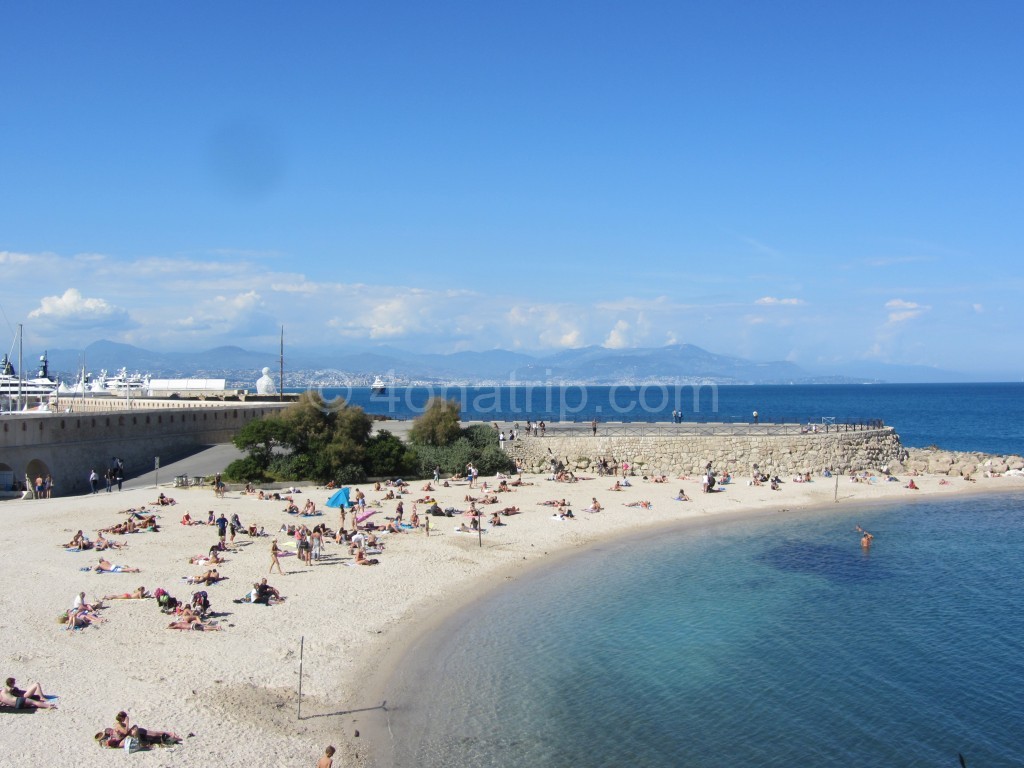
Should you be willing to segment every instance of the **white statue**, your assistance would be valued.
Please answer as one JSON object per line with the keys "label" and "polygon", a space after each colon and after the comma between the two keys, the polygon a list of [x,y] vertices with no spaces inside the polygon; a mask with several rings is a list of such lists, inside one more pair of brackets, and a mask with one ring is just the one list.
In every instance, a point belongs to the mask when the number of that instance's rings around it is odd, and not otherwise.
{"label": "white statue", "polygon": [[265,366],[262,370],[262,376],[256,381],[256,390],[258,395],[273,395],[277,394],[277,390],[273,380],[270,375],[270,368]]}

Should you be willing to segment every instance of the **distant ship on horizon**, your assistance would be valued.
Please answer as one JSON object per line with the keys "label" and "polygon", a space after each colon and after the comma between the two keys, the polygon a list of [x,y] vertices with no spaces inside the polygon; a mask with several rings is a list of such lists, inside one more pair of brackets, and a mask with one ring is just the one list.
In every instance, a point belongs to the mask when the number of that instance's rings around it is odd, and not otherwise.
{"label": "distant ship on horizon", "polygon": [[371,392],[374,394],[385,394],[387,391],[387,384],[378,374],[374,379],[371,385]]}

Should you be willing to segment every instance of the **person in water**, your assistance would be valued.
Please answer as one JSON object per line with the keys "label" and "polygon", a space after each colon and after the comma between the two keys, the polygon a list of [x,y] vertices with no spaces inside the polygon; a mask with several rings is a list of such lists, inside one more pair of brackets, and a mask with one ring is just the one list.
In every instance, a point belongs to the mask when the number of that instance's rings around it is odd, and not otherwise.
{"label": "person in water", "polygon": [[874,536],[862,528],[861,526],[857,525],[855,530],[862,533],[861,541],[861,545],[864,550],[868,550],[871,546]]}

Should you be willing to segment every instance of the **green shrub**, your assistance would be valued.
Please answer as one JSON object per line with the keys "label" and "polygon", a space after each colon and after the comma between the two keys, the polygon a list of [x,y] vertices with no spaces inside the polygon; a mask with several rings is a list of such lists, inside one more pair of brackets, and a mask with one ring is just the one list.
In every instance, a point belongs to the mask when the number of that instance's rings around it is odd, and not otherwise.
{"label": "green shrub", "polygon": [[228,482],[240,483],[245,482],[264,482],[267,478],[265,467],[261,461],[251,456],[247,456],[231,462],[223,472],[223,478]]}

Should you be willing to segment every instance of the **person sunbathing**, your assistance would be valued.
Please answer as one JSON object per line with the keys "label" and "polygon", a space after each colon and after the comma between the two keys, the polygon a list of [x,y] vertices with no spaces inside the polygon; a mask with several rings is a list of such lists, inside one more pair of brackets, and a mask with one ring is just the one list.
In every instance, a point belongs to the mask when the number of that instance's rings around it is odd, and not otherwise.
{"label": "person sunbathing", "polygon": [[269,606],[274,603],[283,602],[285,598],[281,595],[277,589],[268,584],[266,578],[262,578],[260,582],[254,583],[251,595],[251,601],[254,603],[263,604]]}
{"label": "person sunbathing", "polygon": [[161,506],[173,505],[177,502],[172,498],[167,496],[161,492],[158,497],[155,501],[151,503]]}
{"label": "person sunbathing", "polygon": [[549,500],[540,503],[545,506],[560,507],[568,506],[567,500],[563,499]]}
{"label": "person sunbathing", "polygon": [[680,488],[677,497],[675,497],[675,500],[680,501],[690,501],[690,499],[685,492],[684,488]]}
{"label": "person sunbathing", "polygon": [[588,511],[593,512],[600,512],[603,508],[595,497],[592,497],[592,504],[588,507]]}
{"label": "person sunbathing", "polygon": [[100,624],[105,621],[94,612],[83,608],[72,608],[59,618],[59,622],[66,625],[66,630],[71,630],[85,627],[96,624]]}
{"label": "person sunbathing", "polygon": [[148,593],[144,586],[140,586],[134,592],[103,596],[103,600],[117,600],[140,599],[146,599],[152,597],[152,595]]}
{"label": "person sunbathing", "polygon": [[501,521],[499,512],[495,511],[492,515],[490,519],[490,524],[493,526],[501,526],[506,525]]}
{"label": "person sunbathing", "polygon": [[103,533],[122,535],[136,532],[136,527],[133,520],[129,520],[123,523],[119,523],[99,530],[98,533],[105,534]]}
{"label": "person sunbathing", "polygon": [[222,578],[216,568],[210,569],[203,573],[189,578],[186,583],[191,584],[204,584],[208,586],[221,580]]}
{"label": "person sunbathing", "polygon": [[355,563],[358,565],[374,565],[379,564],[379,560],[376,558],[367,558],[365,552],[361,549],[356,551],[355,556]]}
{"label": "person sunbathing", "polygon": [[0,694],[0,704],[17,710],[28,709],[55,709],[56,705],[46,700],[37,683],[26,691],[22,691],[14,686],[14,678],[8,678],[7,684]]}
{"label": "person sunbathing", "polygon": [[496,495],[492,494],[488,494],[481,497],[478,502],[485,505],[498,503],[498,499]]}
{"label": "person sunbathing", "polygon": [[209,554],[205,555],[191,557],[189,560],[190,564],[205,564],[209,565],[222,564],[226,561],[219,556],[217,544],[211,547]]}
{"label": "person sunbathing", "polygon": [[103,551],[109,549],[122,549],[128,547],[127,543],[105,538],[102,533],[99,533],[94,546],[97,551]]}
{"label": "person sunbathing", "polygon": [[421,487],[422,492],[423,491],[432,492],[435,490],[431,483],[428,481],[426,484]]}
{"label": "person sunbathing", "polygon": [[183,525],[189,526],[194,525],[199,525],[203,524],[202,521],[192,520],[190,513],[185,513],[180,522]]}
{"label": "person sunbathing", "polygon": [[911,478],[908,484],[905,486],[907,489],[918,490],[919,488],[916,484],[914,480]]}
{"label": "person sunbathing", "polygon": [[92,547],[92,544],[85,538],[82,530],[79,530],[73,537],[71,541],[63,546],[67,549],[87,549]]}
{"label": "person sunbathing", "polygon": [[624,506],[631,507],[637,507],[645,509],[649,509],[653,507],[653,503],[647,500],[642,500],[623,504]]}
{"label": "person sunbathing", "polygon": [[129,566],[121,565],[114,565],[104,558],[101,557],[97,566],[94,567],[94,571],[99,572],[122,573],[133,573],[142,572],[137,568],[133,568]]}
{"label": "person sunbathing", "polygon": [[622,486],[620,482],[621,481],[616,480],[613,486],[608,489],[611,491],[620,491],[622,490]]}
{"label": "person sunbathing", "polygon": [[222,631],[221,627],[215,624],[209,622],[205,623],[200,619],[197,618],[192,620],[178,620],[171,622],[168,626],[169,629],[203,631]]}
{"label": "person sunbathing", "polygon": [[181,737],[173,733],[149,730],[130,723],[128,715],[125,711],[120,711],[115,716],[115,723],[112,730],[119,740],[118,746],[128,736],[137,739],[142,744],[146,745],[157,744],[175,744],[181,742]]}
{"label": "person sunbathing", "polygon": [[389,521],[384,528],[385,531],[392,533],[404,533],[405,531],[394,521]]}
{"label": "person sunbathing", "polygon": [[507,516],[512,515],[519,514],[521,511],[519,507],[514,506],[510,506],[502,509],[500,513]]}

